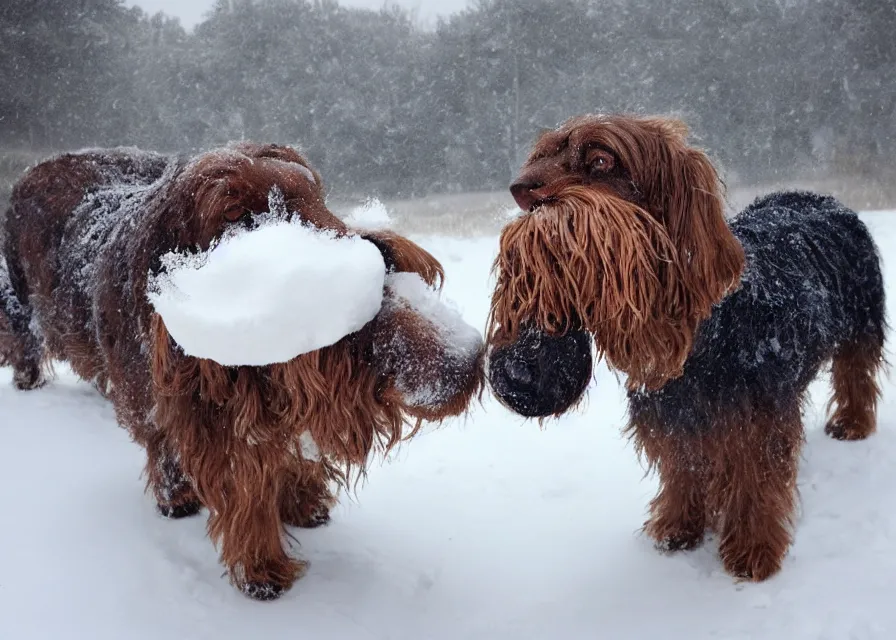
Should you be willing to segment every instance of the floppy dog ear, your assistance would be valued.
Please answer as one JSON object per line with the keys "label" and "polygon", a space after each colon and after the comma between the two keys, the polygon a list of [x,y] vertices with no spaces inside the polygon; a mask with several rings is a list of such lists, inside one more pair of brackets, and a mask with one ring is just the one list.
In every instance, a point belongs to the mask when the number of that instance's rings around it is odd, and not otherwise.
{"label": "floppy dog ear", "polygon": [[444,279],[444,271],[442,266],[436,258],[415,243],[401,236],[389,231],[361,231],[360,236],[376,245],[382,254],[388,272],[410,272],[417,273],[428,285],[441,289]]}
{"label": "floppy dog ear", "polygon": [[712,306],[737,287],[745,260],[742,246],[734,236],[725,220],[720,182],[716,170],[703,152],[687,146],[683,141],[688,128],[682,123],[678,127],[673,120],[665,123],[668,145],[666,149],[668,156],[658,167],[657,193],[660,200],[656,209],[662,216],[662,221],[676,250],[680,276],[683,281],[679,300],[666,300],[673,305],[680,305],[680,311],[691,319],[703,319],[710,315]]}

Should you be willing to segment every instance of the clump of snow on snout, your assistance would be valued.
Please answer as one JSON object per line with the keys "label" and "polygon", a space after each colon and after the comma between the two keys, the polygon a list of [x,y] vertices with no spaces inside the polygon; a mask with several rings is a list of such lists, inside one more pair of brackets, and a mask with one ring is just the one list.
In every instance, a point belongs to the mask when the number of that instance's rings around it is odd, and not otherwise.
{"label": "clump of snow on snout", "polygon": [[373,244],[355,235],[341,235],[296,221],[268,220],[255,229],[227,234],[208,251],[198,254],[170,253],[162,258],[163,272],[150,278],[148,297],[175,341],[189,355],[213,360],[225,366],[257,366],[285,362],[299,355],[323,348],[358,330],[375,317],[382,305],[385,267],[382,255]]}
{"label": "clump of snow on snout", "polygon": [[480,333],[472,326],[465,321],[453,302],[442,297],[438,291],[425,282],[419,274],[411,272],[389,273],[386,279],[386,285],[392,296],[391,304],[404,305],[418,313],[436,326],[446,338],[459,350],[477,349],[482,340]]}
{"label": "clump of snow on snout", "polygon": [[393,222],[392,218],[384,204],[378,198],[369,198],[364,204],[353,209],[345,219],[345,223],[352,227],[359,229],[372,230],[389,228]]}

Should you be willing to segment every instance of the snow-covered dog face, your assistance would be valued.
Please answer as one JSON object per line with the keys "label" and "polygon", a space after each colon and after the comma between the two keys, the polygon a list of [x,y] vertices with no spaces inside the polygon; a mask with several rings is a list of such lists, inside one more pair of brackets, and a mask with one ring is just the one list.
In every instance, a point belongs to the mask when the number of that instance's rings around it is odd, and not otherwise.
{"label": "snow-covered dog face", "polygon": [[187,407],[197,393],[217,407],[210,421],[226,418],[239,440],[255,443],[282,438],[288,455],[292,430],[300,424],[320,455],[345,473],[364,465],[373,447],[393,447],[405,433],[406,422],[411,419],[439,420],[463,412],[482,382],[482,340],[478,332],[460,321],[441,323],[415,309],[395,286],[397,276],[408,276],[433,297],[425,302],[443,311],[436,292],[444,276],[440,262],[412,241],[387,231],[366,232],[350,228],[325,207],[320,177],[290,148],[244,144],[203,154],[180,168],[169,189],[160,190],[160,213],[146,220],[148,253],[159,254],[148,270],[147,298],[151,303],[152,382],[159,393],[158,416],[175,423],[198,419]]}
{"label": "snow-covered dog face", "polygon": [[514,344],[522,327],[529,325],[552,336],[583,330],[593,333],[598,351],[612,366],[628,374],[630,385],[655,388],[681,373],[699,322],[708,317],[713,306],[737,284],[743,265],[743,251],[731,234],[724,219],[720,185],[714,168],[702,152],[685,144],[686,126],[675,119],[582,115],[541,136],[510,190],[525,213],[504,228],[496,267],[498,275],[488,334],[493,347]]}

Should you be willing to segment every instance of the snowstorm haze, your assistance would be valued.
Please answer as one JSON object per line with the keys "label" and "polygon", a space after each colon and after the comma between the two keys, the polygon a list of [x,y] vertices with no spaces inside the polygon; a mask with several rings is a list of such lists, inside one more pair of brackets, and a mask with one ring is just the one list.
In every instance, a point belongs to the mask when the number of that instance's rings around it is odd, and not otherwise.
{"label": "snowstorm haze", "polygon": [[[191,29],[202,20],[215,4],[214,0],[126,0],[125,6],[138,6],[148,13],[153,14],[160,11],[179,19],[185,28]],[[370,9],[380,9],[386,6],[396,5],[415,12],[423,20],[429,20],[438,16],[448,15],[466,7],[468,0],[400,0],[396,2],[385,0],[339,0],[343,6]]]}
{"label": "snowstorm haze", "polygon": [[[326,0],[220,0],[206,3],[100,0],[4,0],[0,9],[0,145],[6,182],[36,157],[59,150],[98,145],[134,145],[168,152],[191,153],[240,138],[297,145],[322,173],[332,193],[404,198],[435,193],[504,190],[538,132],[578,113],[623,111],[680,115],[721,168],[728,186],[806,182],[858,184],[870,199],[892,197],[896,147],[896,2],[869,0],[471,0],[467,8],[451,12],[449,4],[412,0],[384,9],[381,2],[370,0],[367,10]],[[167,7],[177,18],[155,13]]]}
{"label": "snowstorm haze", "polygon": [[177,17],[185,28],[191,29],[201,22],[205,15],[209,12],[213,5],[213,0],[192,0],[188,3],[181,0],[126,0],[125,6],[131,7],[138,6],[151,15],[161,11],[172,17]]}

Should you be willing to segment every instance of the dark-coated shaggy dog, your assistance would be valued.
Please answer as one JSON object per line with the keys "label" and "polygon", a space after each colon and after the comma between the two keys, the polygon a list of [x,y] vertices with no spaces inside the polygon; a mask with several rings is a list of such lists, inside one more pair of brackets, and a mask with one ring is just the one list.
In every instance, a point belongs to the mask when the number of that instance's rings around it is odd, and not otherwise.
{"label": "dark-coated shaggy dog", "polygon": [[[285,553],[283,524],[312,528],[328,521],[335,486],[362,471],[373,449],[389,449],[419,426],[419,419],[436,420],[461,413],[482,384],[482,342],[466,350],[455,350],[432,321],[403,304],[384,304],[379,314],[360,330],[329,346],[274,365],[231,367],[185,355],[147,299],[147,279],[163,270],[161,256],[178,249],[204,249],[234,225],[252,225],[257,214],[268,211],[271,191],[282,194],[282,216],[341,235],[355,233],[325,208],[320,177],[293,148],[242,143],[183,160],[125,148],[61,155],[34,167],[15,187],[5,225],[4,260],[0,260],[0,286],[6,331],[2,359],[14,366],[14,383],[23,390],[41,386],[50,360],[63,360],[113,402],[118,420],[147,451],[147,481],[163,515],[175,518],[196,514],[203,505],[210,511],[208,530],[236,587],[255,599],[275,599],[301,575],[304,564]],[[442,267],[432,256],[408,240],[388,232],[358,233],[378,246],[388,271],[417,273],[433,287],[442,281]]]}
{"label": "dark-coated shaggy dog", "polygon": [[776,193],[760,198],[727,224],[718,175],[704,153],[686,144],[686,125],[675,119],[583,115],[541,136],[510,191],[525,213],[502,230],[488,336],[490,385],[502,403],[524,416],[545,417],[563,413],[580,400],[592,372],[592,342],[610,367],[627,376],[629,420],[626,431],[660,477],[660,491],[652,502],[646,531],[663,550],[691,549],[701,542],[708,527],[718,532],[723,566],[734,576],[760,581],[778,572],[791,542],[798,460],[803,434],[801,407],[807,386],[826,362],[832,361],[834,410],[825,430],[835,439],[865,439],[875,428],[885,329],[884,291],[877,249],[858,215],[832,198],[804,192]]}

